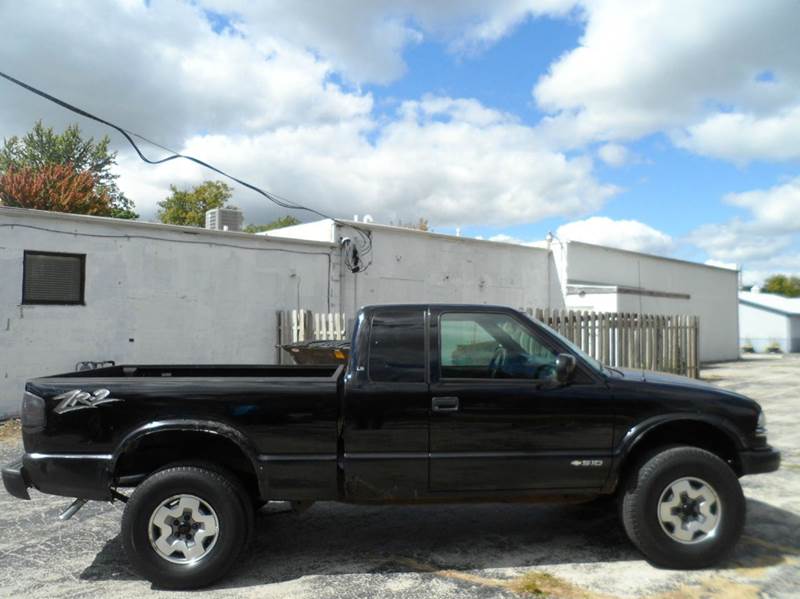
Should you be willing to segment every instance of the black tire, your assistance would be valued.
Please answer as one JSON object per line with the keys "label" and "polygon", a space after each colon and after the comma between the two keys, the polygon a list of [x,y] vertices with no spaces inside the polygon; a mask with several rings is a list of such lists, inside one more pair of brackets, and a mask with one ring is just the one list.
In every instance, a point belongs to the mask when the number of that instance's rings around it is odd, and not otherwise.
{"label": "black tire", "polygon": [[[253,517],[249,499],[242,496],[243,490],[240,483],[232,476],[215,467],[183,465],[167,467],[153,474],[137,487],[127,503],[122,520],[122,544],[129,560],[138,573],[158,587],[173,589],[193,589],[207,586],[225,575],[237,561],[252,532]],[[206,553],[193,564],[174,563],[161,556],[150,541],[150,518],[163,502],[173,496],[190,495],[198,498],[214,511],[219,530]],[[182,554],[172,555],[180,559]]]}
{"label": "black tire", "polygon": [[180,466],[190,466],[213,471],[226,478],[234,487],[242,503],[242,508],[247,519],[246,525],[247,535],[242,545],[241,553],[245,552],[252,542],[255,532],[255,512],[268,503],[256,498],[246,490],[245,486],[240,479],[233,472],[226,468],[212,462],[198,461],[178,461],[169,464],[160,470]]}
{"label": "black tire", "polygon": [[[630,474],[620,497],[620,514],[623,526],[629,538],[654,566],[677,569],[696,569],[708,567],[721,560],[730,553],[741,535],[746,516],[746,503],[738,478],[729,465],[712,453],[695,447],[679,446],[665,449],[647,457]],[[668,533],[669,524],[662,525],[659,515],[661,497],[668,499],[672,496],[666,491],[668,486],[682,478],[705,482],[717,496],[718,524],[711,535],[699,531],[691,541],[681,542]]]}

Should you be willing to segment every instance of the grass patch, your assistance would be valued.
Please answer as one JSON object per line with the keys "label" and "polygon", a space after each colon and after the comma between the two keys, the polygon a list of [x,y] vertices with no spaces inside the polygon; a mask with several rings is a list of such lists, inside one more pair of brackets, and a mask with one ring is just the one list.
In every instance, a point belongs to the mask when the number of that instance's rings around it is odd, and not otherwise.
{"label": "grass patch", "polygon": [[21,436],[21,423],[19,419],[10,419],[0,423],[0,442],[10,442],[19,440]]}
{"label": "grass patch", "polygon": [[535,572],[529,572],[518,578],[511,581],[508,586],[513,591],[520,594],[536,597],[554,597],[566,599],[588,599],[598,596],[584,590],[577,586],[553,575],[545,572]]}

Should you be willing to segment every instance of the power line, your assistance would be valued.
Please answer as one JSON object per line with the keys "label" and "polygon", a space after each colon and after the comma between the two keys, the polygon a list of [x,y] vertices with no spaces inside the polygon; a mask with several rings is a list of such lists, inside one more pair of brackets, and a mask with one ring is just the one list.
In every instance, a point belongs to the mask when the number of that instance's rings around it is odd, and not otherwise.
{"label": "power line", "polygon": [[[178,159],[188,160],[217,173],[261,195],[276,205],[286,209],[306,211],[341,225],[345,223],[316,209],[292,202],[275,194],[271,193],[232,175],[204,161],[192,156],[182,154],[145,137],[135,132],[131,131],[82,109],[0,71],[1,77],[22,88],[79,115],[107,126],[121,133],[134,149],[143,162],[153,165],[157,165]],[[358,232],[360,238],[357,243],[348,245],[345,261],[349,269],[353,272],[364,272],[371,263],[372,240],[370,231],[349,225]],[[161,159],[149,159],[141,150],[134,140],[135,137],[171,154]],[[369,256],[369,262],[364,261]]]}

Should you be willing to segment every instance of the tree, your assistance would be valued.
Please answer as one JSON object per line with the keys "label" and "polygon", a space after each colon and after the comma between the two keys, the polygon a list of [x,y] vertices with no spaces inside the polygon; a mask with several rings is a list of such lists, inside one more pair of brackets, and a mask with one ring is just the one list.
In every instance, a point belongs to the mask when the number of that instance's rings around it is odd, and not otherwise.
{"label": "tree", "polygon": [[0,197],[5,205],[51,211],[107,216],[111,215],[110,199],[107,192],[102,189],[98,192],[96,178],[88,171],[77,172],[71,165],[49,164],[38,169],[10,167],[0,175]]}
{"label": "tree", "polygon": [[244,231],[248,233],[257,233],[282,228],[299,224],[301,221],[290,215],[286,215],[268,223],[267,224],[257,225],[250,224],[245,227]]}
{"label": "tree", "polygon": [[766,279],[762,290],[768,293],[772,293],[793,298],[800,297],[800,278],[795,276],[789,276],[779,274],[770,276]]}
{"label": "tree", "polygon": [[171,195],[164,200],[158,203],[158,217],[161,222],[168,224],[185,225],[199,227],[205,226],[205,212],[214,208],[229,207],[226,203],[232,197],[232,188],[221,181],[207,181],[188,190],[180,190],[175,185],[170,185]]}
{"label": "tree", "polygon": [[[92,178],[93,200],[81,195],[82,201],[73,204],[67,201],[74,196],[63,196],[51,203],[61,206],[61,211],[81,213],[88,204],[100,211],[91,213],[128,219],[138,218],[133,203],[119,189],[116,183],[118,176],[111,171],[116,164],[116,153],[108,150],[110,139],[106,136],[96,143],[94,138],[83,139],[78,124],[70,125],[61,135],[37,121],[32,130],[21,138],[15,136],[5,140],[0,153],[0,172],[4,177],[10,172],[17,192],[23,191],[19,187],[23,180],[32,184],[39,177],[38,185],[43,185],[46,180],[51,188],[59,184],[52,178],[60,174],[65,176],[78,175],[83,184],[88,181],[87,176]],[[12,198],[7,190],[1,200],[8,205],[22,205],[21,200]],[[64,189],[75,183],[77,179],[70,178],[64,185]],[[99,210],[98,202],[106,202],[108,210]],[[25,195],[29,200],[36,188],[28,189]],[[37,203],[43,205],[48,204],[39,196]],[[66,168],[52,168],[58,166]]]}

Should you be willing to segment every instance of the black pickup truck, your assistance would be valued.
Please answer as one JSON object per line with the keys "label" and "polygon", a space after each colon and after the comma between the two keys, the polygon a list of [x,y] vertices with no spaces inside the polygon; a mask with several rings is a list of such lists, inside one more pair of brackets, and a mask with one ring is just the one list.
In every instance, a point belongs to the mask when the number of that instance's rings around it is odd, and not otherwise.
{"label": "black pickup truck", "polygon": [[781,454],[767,444],[764,415],[756,401],[685,377],[606,367],[545,326],[510,308],[477,305],[395,305],[366,307],[357,316],[348,364],[328,366],[118,366],[33,379],[27,383],[21,411],[25,454],[1,473],[8,493],[29,500],[28,488],[77,499],[63,514],[69,517],[85,500],[126,501],[121,538],[130,561],[142,575],[163,588],[196,588],[217,580],[239,559],[253,529],[254,508],[273,499],[303,505],[316,500],[389,503],[527,501],[577,501],[616,495],[623,526],[632,541],[656,566],[701,568],[726,556],[739,538],[745,518],[745,503],[738,476],[777,470]]}

